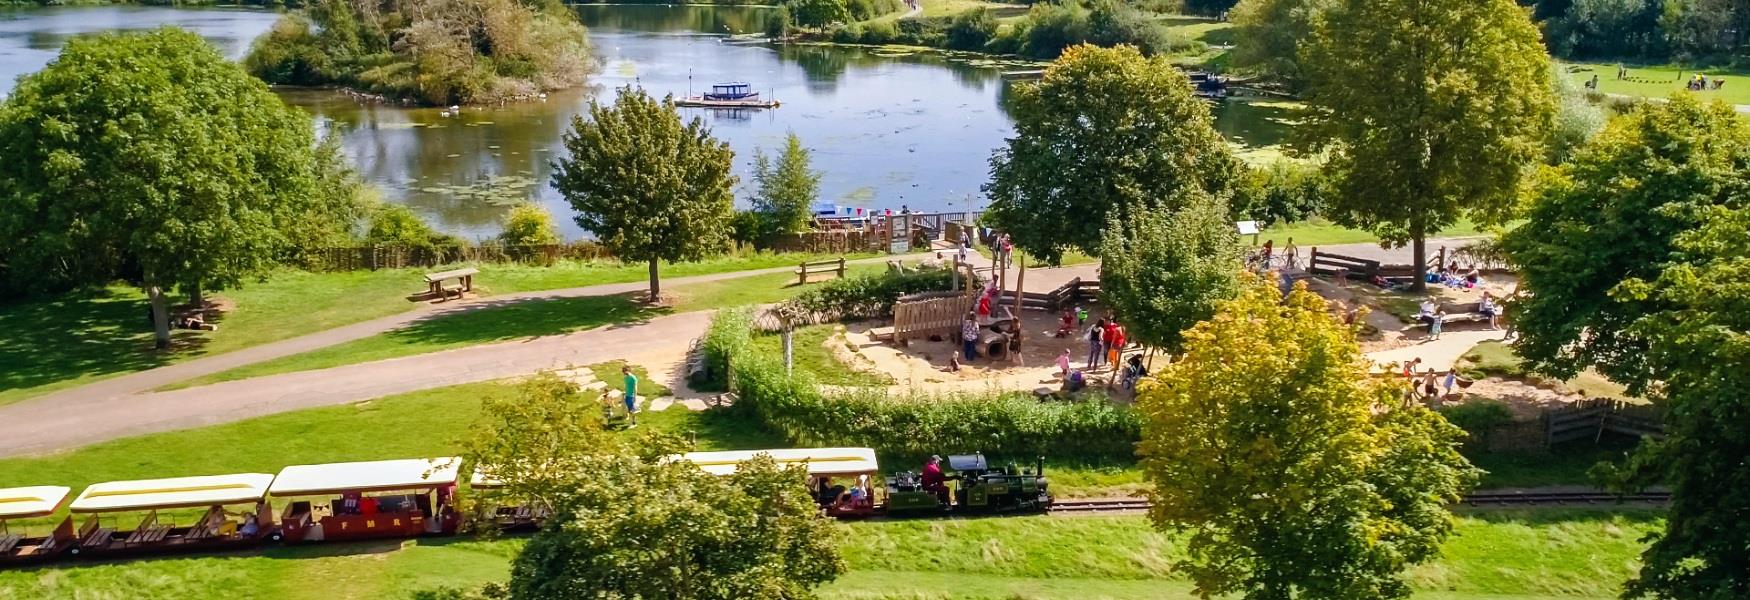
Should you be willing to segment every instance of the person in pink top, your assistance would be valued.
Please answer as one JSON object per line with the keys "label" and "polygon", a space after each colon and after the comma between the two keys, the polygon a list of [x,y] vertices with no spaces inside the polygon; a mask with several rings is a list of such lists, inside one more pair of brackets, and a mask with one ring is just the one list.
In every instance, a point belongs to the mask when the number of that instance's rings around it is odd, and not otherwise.
{"label": "person in pink top", "polygon": [[1069,373],[1071,364],[1070,351],[1066,347],[1056,359],[1056,365],[1059,367],[1060,377],[1067,377]]}

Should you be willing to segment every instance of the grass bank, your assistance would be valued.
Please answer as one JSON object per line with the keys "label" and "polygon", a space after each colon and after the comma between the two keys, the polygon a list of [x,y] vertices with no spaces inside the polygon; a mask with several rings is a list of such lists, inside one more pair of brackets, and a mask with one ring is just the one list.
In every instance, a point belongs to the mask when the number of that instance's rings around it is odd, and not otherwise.
{"label": "grass bank", "polygon": [[[1169,565],[1183,553],[1181,539],[1156,532],[1139,516],[1039,517],[908,520],[848,524],[839,543],[852,572],[821,591],[828,598],[1098,598],[1188,598],[1189,587]],[[454,451],[485,398],[512,392],[502,383],[479,383],[405,394],[353,405],[304,410],[234,423],[113,441],[50,456],[0,460],[0,486],[57,484],[77,487],[104,480],[256,471],[273,473],[286,464],[444,455]],[[0,571],[0,598],[160,598],[188,600],[244,598],[402,598],[414,590],[442,585],[467,586],[505,578],[520,540],[479,541],[459,538],[267,549],[247,554],[69,565],[47,569]],[[1662,525],[1658,511],[1609,508],[1589,510],[1497,510],[1464,512],[1440,560],[1410,572],[1419,597],[1471,600],[1487,598],[1610,598],[1636,565],[1640,536]],[[670,410],[641,416],[642,425],[691,433],[701,449],[741,449],[780,446],[775,437],[731,412]],[[1058,486],[1072,479],[1061,470],[1051,475]]]}
{"label": "grass bank", "polygon": [[[423,269],[388,270],[323,273],[283,271],[236,289],[220,291],[214,296],[230,307],[219,321],[219,332],[175,331],[176,345],[170,352],[153,351],[146,297],[136,288],[117,286],[44,298],[0,303],[0,405],[114,376],[259,345],[413,310],[419,305],[405,298],[424,289]],[[491,264],[481,265],[476,288],[488,295],[643,281],[647,267],[608,261],[563,262],[550,267]],[[751,253],[664,266],[665,277],[680,277],[791,266],[804,260],[826,259],[837,255]]]}
{"label": "grass bank", "polygon": [[[1737,105],[1750,104],[1750,71],[1725,68],[1694,68],[1671,65],[1628,66],[1628,79],[1617,79],[1617,63],[1569,63],[1564,73],[1577,83],[1587,82],[1597,75],[1599,86],[1597,92],[1643,98],[1667,98],[1676,93],[1689,94],[1704,101],[1718,100]],[[1708,91],[1689,92],[1685,86],[1698,73],[1706,75],[1710,82]],[[1727,83],[1719,90],[1711,90],[1713,80],[1724,76]]]}
{"label": "grass bank", "polygon": [[[519,301],[422,320],[388,332],[332,346],[220,372],[167,386],[176,388],[402,357],[482,344],[577,332],[607,325],[630,323],[667,314],[782,301],[808,288],[795,285],[795,275],[786,272],[664,287],[664,294],[674,299],[659,308],[640,303],[630,294]],[[887,268],[883,265],[861,264],[846,267],[849,274],[875,273]]]}

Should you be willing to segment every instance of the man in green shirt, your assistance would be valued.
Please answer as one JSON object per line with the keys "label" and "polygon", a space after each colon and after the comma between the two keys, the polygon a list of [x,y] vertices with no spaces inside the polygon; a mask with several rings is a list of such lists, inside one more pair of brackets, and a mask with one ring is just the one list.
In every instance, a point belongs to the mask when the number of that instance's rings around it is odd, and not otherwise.
{"label": "man in green shirt", "polygon": [[624,378],[624,401],[626,408],[629,421],[633,427],[636,425],[636,394],[638,379],[633,373],[630,365],[623,365],[622,370]]}

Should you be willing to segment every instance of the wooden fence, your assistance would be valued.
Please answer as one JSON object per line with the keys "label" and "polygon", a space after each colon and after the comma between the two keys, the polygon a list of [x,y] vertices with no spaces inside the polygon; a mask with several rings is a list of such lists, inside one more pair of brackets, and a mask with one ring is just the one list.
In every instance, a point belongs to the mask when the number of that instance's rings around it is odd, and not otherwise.
{"label": "wooden fence", "polygon": [[1605,431],[1639,437],[1664,437],[1662,415],[1656,406],[1641,404],[1632,404],[1616,400],[1600,398],[1580,401],[1569,406],[1547,410],[1541,419],[1545,427],[1546,444],[1552,445],[1564,442],[1585,439],[1598,439]]}
{"label": "wooden fence", "polygon": [[[1023,308],[1055,312],[1072,305],[1097,301],[1100,289],[1098,280],[1085,281],[1078,277],[1049,292],[1022,292],[1021,299]],[[1004,290],[997,304],[1005,306],[1012,306],[1015,300],[1015,292]]]}
{"label": "wooden fence", "polygon": [[912,338],[934,335],[951,336],[958,332],[973,302],[974,295],[970,290],[958,292],[929,292],[901,297],[894,305],[894,341],[904,344]]}
{"label": "wooden fence", "polygon": [[844,254],[866,252],[878,252],[886,250],[886,241],[877,232],[866,230],[827,230],[781,234],[767,241],[765,245],[771,250],[784,252],[840,253]]}

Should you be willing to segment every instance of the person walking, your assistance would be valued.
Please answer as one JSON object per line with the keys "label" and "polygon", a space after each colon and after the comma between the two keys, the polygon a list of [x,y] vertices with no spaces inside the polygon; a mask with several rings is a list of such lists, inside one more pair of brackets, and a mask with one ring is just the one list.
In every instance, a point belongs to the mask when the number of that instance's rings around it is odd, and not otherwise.
{"label": "person walking", "polygon": [[1430,340],[1437,341],[1441,338],[1442,327],[1445,314],[1443,309],[1438,309],[1432,316],[1430,322]]}
{"label": "person walking", "polygon": [[1070,349],[1064,348],[1056,360],[1060,378],[1067,378],[1070,372],[1071,362]]}
{"label": "person walking", "polygon": [[1126,334],[1122,326],[1113,321],[1109,329],[1110,341],[1108,345],[1107,364],[1112,365],[1115,369],[1119,367],[1126,342]]}
{"label": "person walking", "polygon": [[637,425],[636,420],[636,395],[638,379],[633,373],[630,365],[623,365],[622,368],[624,391],[623,399],[626,409],[630,426],[634,427]]}
{"label": "person walking", "polygon": [[1096,369],[1101,360],[1104,350],[1102,339],[1105,328],[1105,320],[1100,318],[1088,331],[1087,337],[1089,348],[1085,370],[1092,371]]}
{"label": "person walking", "polygon": [[1457,383],[1456,369],[1449,369],[1443,380],[1443,387],[1445,392],[1445,396],[1451,396]]}
{"label": "person walking", "polygon": [[977,344],[981,328],[978,323],[977,316],[969,311],[962,325],[961,335],[963,344],[962,355],[965,361],[969,362],[977,358]]}

